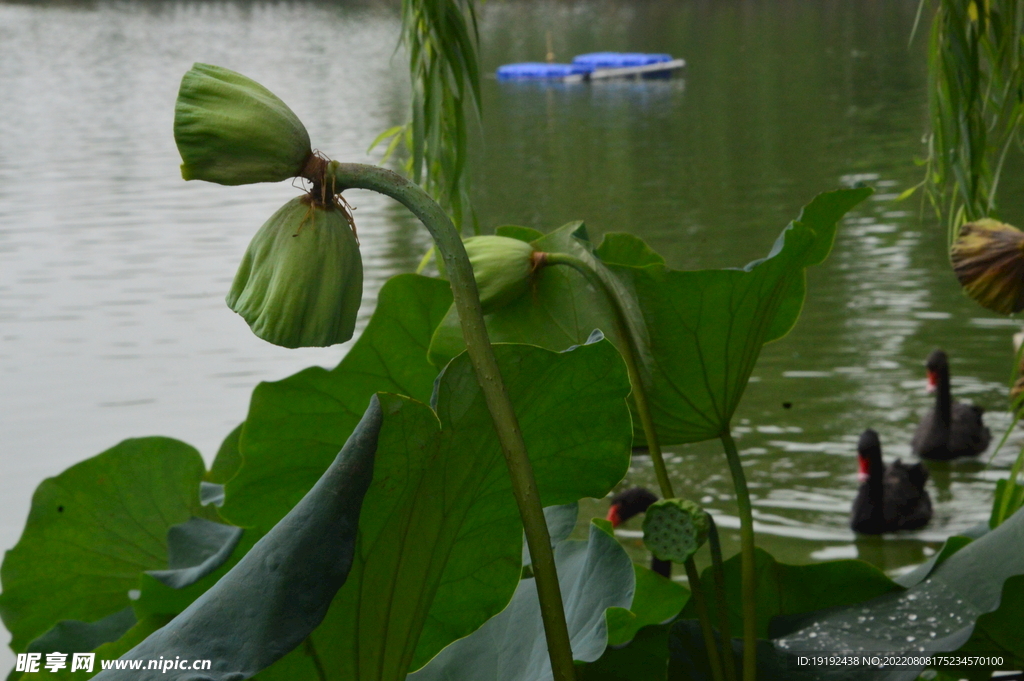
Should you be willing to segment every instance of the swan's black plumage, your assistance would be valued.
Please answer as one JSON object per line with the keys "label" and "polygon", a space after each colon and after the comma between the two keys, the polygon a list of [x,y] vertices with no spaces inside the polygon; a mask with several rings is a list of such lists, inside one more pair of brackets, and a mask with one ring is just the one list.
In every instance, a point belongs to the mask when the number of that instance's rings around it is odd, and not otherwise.
{"label": "swan's black plumage", "polygon": [[858,455],[862,481],[852,508],[850,524],[855,532],[863,534],[878,534],[900,530],[913,530],[925,526],[932,518],[932,506],[925,484],[928,478],[928,470],[921,464],[905,465],[898,459],[887,467],[883,463],[879,437],[873,429],[863,431],[858,444]]}
{"label": "swan's black plumage", "polygon": [[949,369],[947,355],[941,350],[935,350],[930,354],[926,363],[930,386],[934,386],[937,404],[921,419],[911,442],[912,451],[920,457],[935,460],[948,460],[965,456],[975,456],[987,449],[992,435],[982,420],[983,409],[977,406],[960,403],[953,400],[951,395]]}
{"label": "swan's black plumage", "polygon": [[[641,487],[635,487],[623,491],[613,496],[607,518],[615,527],[635,516],[646,511],[649,506],[658,500],[657,496],[645,488]],[[667,578],[671,578],[671,562],[662,560],[652,557],[651,570]]]}

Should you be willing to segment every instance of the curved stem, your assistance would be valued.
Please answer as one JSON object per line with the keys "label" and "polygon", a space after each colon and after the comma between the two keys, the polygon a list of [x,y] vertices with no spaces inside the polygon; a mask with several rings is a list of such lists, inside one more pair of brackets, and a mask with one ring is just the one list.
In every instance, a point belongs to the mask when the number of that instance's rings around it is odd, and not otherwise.
{"label": "curved stem", "polygon": [[722,667],[706,601],[695,562],[691,556],[684,563],[702,632],[712,674],[713,681],[724,681]]}
{"label": "curved stem", "polygon": [[640,371],[636,343],[629,329],[622,303],[614,291],[603,280],[595,270],[586,263],[572,255],[561,253],[545,253],[542,261],[542,265],[563,265],[571,267],[584,276],[590,284],[604,293],[615,312],[616,334],[623,339],[622,355],[626,364],[635,404],[655,470],[663,498],[671,498],[675,497],[667,471]]}
{"label": "curved stem", "polygon": [[397,174],[379,167],[360,164],[344,164],[332,161],[328,165],[324,181],[335,192],[356,188],[372,190],[394,198],[415,214],[429,231],[444,262],[449,278],[469,357],[480,385],[505,457],[531,556],[553,674],[556,681],[573,681],[575,677],[572,653],[550,539],[534,475],[514,410],[507,393],[487,334],[473,272],[460,236],[449,217],[420,187]]}
{"label": "curved stem", "polygon": [[756,585],[752,507],[745,477],[735,443],[727,426],[720,438],[724,447],[737,496],[737,503],[741,524],[741,589],[743,620],[743,681],[756,681]]}
{"label": "curved stem", "polygon": [[732,638],[727,606],[723,561],[719,534],[712,515],[708,514],[709,529],[708,540],[711,555],[717,616],[719,621],[719,630],[721,634],[722,648],[722,660],[726,681],[736,681],[735,663],[732,651]]}

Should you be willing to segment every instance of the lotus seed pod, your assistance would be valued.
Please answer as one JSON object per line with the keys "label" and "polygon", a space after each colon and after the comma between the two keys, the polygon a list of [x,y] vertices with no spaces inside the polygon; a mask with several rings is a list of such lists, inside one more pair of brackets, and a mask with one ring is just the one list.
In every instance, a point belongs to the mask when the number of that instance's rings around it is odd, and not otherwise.
{"label": "lotus seed pod", "polygon": [[174,137],[183,161],[180,169],[185,180],[199,179],[226,185],[237,185],[261,182],[276,182],[299,176],[312,154],[308,133],[299,119],[286,104],[261,85],[238,73],[221,67],[197,63],[183,77],[175,106]]}
{"label": "lotus seed pod", "polygon": [[701,507],[691,501],[679,499],[666,499],[654,503],[647,509],[643,523],[644,543],[656,558],[682,563],[694,555],[707,539],[709,530],[708,515]]}
{"label": "lotus seed pod", "polygon": [[240,265],[227,299],[228,306],[243,317],[257,336],[273,344],[289,348],[329,346],[349,340],[352,336],[362,296],[362,265],[359,247],[345,214],[335,205],[320,206],[307,195],[289,201],[270,218],[254,236]]}
{"label": "lotus seed pod", "polygon": [[982,219],[975,222],[963,225],[951,248],[951,258],[955,273],[967,294],[982,306],[1003,314],[1015,313],[1024,309],[1024,233],[1013,226],[990,219]]}
{"label": "lotus seed pod", "polygon": [[[477,285],[482,307],[485,314],[492,312],[508,304],[527,291],[534,268],[532,257],[534,250],[533,246],[520,240],[502,236],[487,235],[467,238],[464,242]],[[443,262],[439,259],[438,263],[440,271],[444,274]]]}

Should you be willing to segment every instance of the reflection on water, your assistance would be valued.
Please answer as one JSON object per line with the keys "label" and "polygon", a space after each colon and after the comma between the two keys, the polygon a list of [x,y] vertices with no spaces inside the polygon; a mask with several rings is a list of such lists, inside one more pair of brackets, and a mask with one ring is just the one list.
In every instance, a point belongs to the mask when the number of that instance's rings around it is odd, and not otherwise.
{"label": "reflection on water", "polygon": [[[1004,412],[1014,322],[996,318],[962,297],[950,273],[939,228],[918,218],[919,203],[893,200],[919,180],[925,85],[923,44],[905,47],[918,2],[705,2],[590,0],[570,3],[488,0],[480,15],[484,68],[543,57],[548,30],[559,58],[596,50],[668,52],[688,60],[682,78],[556,86],[484,80],[484,136],[473,141],[474,204],[484,227],[516,222],[548,230],[570,220],[585,219],[595,238],[608,231],[635,231],[678,268],[737,266],[765,254],[782,227],[819,191],[863,181],[877,192],[843,221],[832,257],[809,273],[810,296],[795,332],[766,348],[733,424],[751,486],[760,544],[782,560],[797,562],[859,556],[892,571],[922,560],[948,535],[987,519],[994,479],[1006,471],[1021,440],[1014,436],[990,469],[974,461],[930,465],[936,519],[922,532],[853,542],[846,516],[856,490],[855,440],[864,428],[878,430],[886,458],[907,457],[914,425],[931,400],[923,391],[923,359],[936,346],[951,355],[954,394],[989,408],[986,418],[997,438],[1010,423]],[[333,365],[348,347],[296,352],[274,348],[254,338],[221,301],[248,240],[265,218],[296,192],[286,185],[225,188],[179,181],[170,124],[178,81],[194,60],[222,64],[253,76],[283,97],[306,123],[317,146],[337,159],[367,160],[365,149],[378,132],[403,120],[407,97],[403,56],[394,52],[399,26],[395,12],[373,6],[308,2],[99,3],[0,6],[0,425],[0,547],[14,544],[37,481],[126,437],[159,433],[179,437],[212,455],[221,437],[243,418],[252,387],[314,363]],[[367,276],[363,322],[383,279],[413,268],[427,240],[401,208],[369,194],[354,194]],[[715,442],[670,449],[671,473],[678,493],[703,503],[725,528],[726,552],[736,551],[738,523],[724,456]],[[636,458],[627,482],[656,487],[649,460]],[[1003,217],[1020,224],[1024,205],[1011,195]],[[635,519],[621,536],[642,557]],[[603,515],[605,501],[583,504],[584,514]],[[1008,188],[1021,181],[1019,163],[1003,181]]]}

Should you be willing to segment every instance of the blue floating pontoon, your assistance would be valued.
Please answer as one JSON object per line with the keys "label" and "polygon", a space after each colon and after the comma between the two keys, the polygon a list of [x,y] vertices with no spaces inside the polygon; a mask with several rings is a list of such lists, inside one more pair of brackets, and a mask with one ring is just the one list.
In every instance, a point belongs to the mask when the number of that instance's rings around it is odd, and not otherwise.
{"label": "blue floating pontoon", "polygon": [[575,56],[572,63],[576,65],[586,67],[588,70],[637,67],[664,63],[673,61],[671,55],[665,54],[630,53],[606,52],[597,52]]}
{"label": "blue floating pontoon", "polygon": [[505,65],[498,68],[496,77],[500,80],[523,80],[556,79],[560,80],[572,75],[584,74],[592,70],[584,66],[572,64],[562,64],[529,62],[527,63],[518,63]]}
{"label": "blue floating pontoon", "polygon": [[540,80],[570,82],[621,77],[631,77],[666,76],[676,69],[682,68],[685,64],[684,59],[674,59],[668,54],[600,52],[577,55],[571,64],[540,63],[536,62],[510,64],[499,67],[496,73],[498,80]]}

